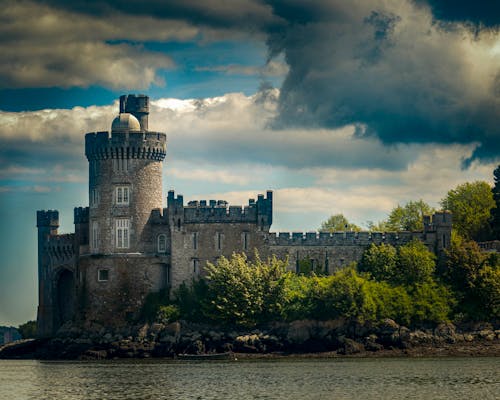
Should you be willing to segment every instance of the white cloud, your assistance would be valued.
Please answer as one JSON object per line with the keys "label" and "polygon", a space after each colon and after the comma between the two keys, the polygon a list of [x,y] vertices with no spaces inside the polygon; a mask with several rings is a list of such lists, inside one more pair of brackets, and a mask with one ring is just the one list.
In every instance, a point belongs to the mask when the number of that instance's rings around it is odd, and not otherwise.
{"label": "white cloud", "polygon": [[[452,145],[418,144],[385,146],[375,138],[355,136],[353,126],[337,130],[319,129],[295,129],[273,130],[266,124],[276,113],[278,90],[248,96],[234,92],[220,97],[198,100],[160,99],[152,102],[150,126],[153,130],[166,131],[168,137],[165,186],[185,192],[186,199],[207,198],[225,199],[234,204],[246,204],[248,199],[267,189],[275,190],[276,218],[283,218],[277,226],[293,228],[282,222],[294,215],[304,215],[299,227],[314,228],[330,214],[341,212],[357,223],[383,218],[395,205],[421,198],[435,206],[448,190],[463,182],[480,179],[490,181],[495,165],[474,163],[466,170],[461,169],[462,160],[470,156],[476,145]],[[116,101],[112,106],[11,113],[0,113],[0,154],[0,178],[49,187],[51,182],[82,182],[86,180],[87,163],[84,156],[84,132],[107,130],[117,110]],[[239,187],[238,191],[228,191],[228,186]],[[10,186],[1,190],[14,190]]]}
{"label": "white cloud", "polygon": [[266,77],[284,76],[288,73],[289,69],[285,63],[272,60],[264,66],[255,66],[239,65],[235,64],[215,66],[205,67],[197,67],[196,70],[201,71],[220,72],[225,73],[229,75],[246,75],[250,76],[254,75]]}
{"label": "white cloud", "polygon": [[171,168],[167,170],[168,175],[181,179],[193,181],[218,182],[226,184],[243,185],[248,184],[251,177],[249,176],[235,174],[226,170],[211,170],[188,167],[190,169],[185,169]]}

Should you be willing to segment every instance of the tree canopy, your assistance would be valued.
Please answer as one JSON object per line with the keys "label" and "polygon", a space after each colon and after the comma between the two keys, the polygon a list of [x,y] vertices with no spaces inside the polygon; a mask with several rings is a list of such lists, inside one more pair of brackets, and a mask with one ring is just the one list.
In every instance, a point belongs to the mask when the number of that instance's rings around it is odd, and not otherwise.
{"label": "tree canopy", "polygon": [[492,190],[493,197],[496,207],[491,210],[491,227],[494,239],[500,240],[500,165],[493,171],[494,179],[494,186]]}
{"label": "tree canopy", "polygon": [[459,185],[454,189],[450,190],[445,197],[440,201],[443,208],[452,212],[453,216],[453,227],[459,234],[465,238],[475,240],[488,240],[491,236],[491,227],[490,225],[491,211],[495,207],[495,203],[490,185],[484,181],[477,181],[473,182],[467,182]]}
{"label": "tree canopy", "polygon": [[433,214],[435,210],[429,205],[421,199],[417,201],[410,201],[403,206],[399,205],[392,210],[389,215],[385,225],[387,231],[423,231],[423,216]]}
{"label": "tree canopy", "polygon": [[360,227],[354,224],[349,222],[348,220],[343,214],[339,213],[331,216],[328,220],[324,221],[319,229],[320,232],[325,232],[346,231],[361,231]]}

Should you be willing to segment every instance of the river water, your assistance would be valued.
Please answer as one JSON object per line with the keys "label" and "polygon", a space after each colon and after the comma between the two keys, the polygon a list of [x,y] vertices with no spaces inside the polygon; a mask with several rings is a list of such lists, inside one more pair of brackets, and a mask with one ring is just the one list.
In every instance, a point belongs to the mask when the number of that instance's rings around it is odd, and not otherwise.
{"label": "river water", "polygon": [[29,360],[0,360],[0,399],[20,400],[25,399],[121,399],[288,399],[445,399],[500,399],[500,358],[487,357],[483,358],[432,358],[420,359],[402,358],[380,359],[293,359],[217,361],[137,360],[128,360],[93,362],[49,362]]}

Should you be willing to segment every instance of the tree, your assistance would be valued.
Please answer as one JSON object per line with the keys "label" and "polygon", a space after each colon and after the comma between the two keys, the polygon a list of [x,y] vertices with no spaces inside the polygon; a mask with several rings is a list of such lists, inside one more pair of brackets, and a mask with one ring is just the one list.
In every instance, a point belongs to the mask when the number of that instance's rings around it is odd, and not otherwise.
{"label": "tree", "polygon": [[491,227],[494,239],[500,240],[500,165],[493,171],[494,179],[494,186],[492,190],[492,193],[495,204],[495,207],[491,211]]}
{"label": "tree", "polygon": [[17,328],[23,339],[34,338],[36,337],[36,321],[29,321],[23,324],[22,324]]}
{"label": "tree", "polygon": [[471,183],[469,182],[459,185],[454,189],[449,191],[445,197],[440,201],[443,208],[452,212],[453,216],[453,227],[460,235],[468,239],[477,240],[488,240],[491,236],[490,226],[491,210],[495,207],[495,203],[490,185],[486,182],[482,181],[476,181]]}
{"label": "tree", "polygon": [[277,319],[281,315],[285,297],[284,287],[287,274],[285,270],[287,262],[278,260],[275,256],[265,263],[261,261],[257,253],[254,262],[248,260],[246,255],[234,253],[230,259],[221,256],[216,264],[208,263],[206,267],[209,292],[207,298],[205,313],[214,320],[227,324],[235,324],[250,327],[262,322]]}
{"label": "tree", "polygon": [[391,245],[383,243],[379,245],[371,244],[369,248],[364,252],[361,260],[358,266],[359,272],[368,272],[377,281],[392,281],[396,272],[397,256],[397,250]]}
{"label": "tree", "polygon": [[340,213],[341,214],[336,214],[331,216],[327,221],[324,221],[319,229],[320,232],[325,232],[346,231],[357,231],[355,232],[362,231],[360,227],[352,223],[350,223],[344,215]]}
{"label": "tree", "polygon": [[419,240],[415,239],[410,242],[398,248],[398,266],[396,273],[395,280],[401,284],[412,285],[427,282],[431,280],[436,266],[436,256]]}
{"label": "tree", "polygon": [[447,250],[446,269],[443,273],[443,278],[455,291],[458,302],[458,309],[466,318],[477,320],[498,319],[500,315],[500,267],[499,258],[495,253],[489,254],[482,252],[476,242],[463,239],[457,235],[453,235],[451,247]]}
{"label": "tree", "polygon": [[433,214],[435,210],[421,199],[417,201],[409,201],[406,205],[402,206],[399,205],[391,211],[385,224],[386,231],[423,231],[423,219],[424,215],[429,215]]}
{"label": "tree", "polygon": [[464,239],[460,235],[453,233],[450,248],[446,250],[446,259],[445,268],[442,274],[444,280],[453,286],[456,291],[463,293],[470,291],[474,286],[479,273],[487,258],[487,254],[483,253],[476,242]]}

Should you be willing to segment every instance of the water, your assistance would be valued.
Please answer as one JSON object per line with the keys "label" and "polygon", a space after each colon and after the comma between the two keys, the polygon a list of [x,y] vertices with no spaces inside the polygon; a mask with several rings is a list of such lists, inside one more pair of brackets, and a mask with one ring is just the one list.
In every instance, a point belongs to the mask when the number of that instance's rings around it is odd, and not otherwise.
{"label": "water", "polygon": [[94,362],[56,362],[0,360],[0,399],[70,399],[121,399],[288,399],[454,399],[500,399],[500,358],[489,358],[381,359],[292,359],[223,361],[129,360]]}

